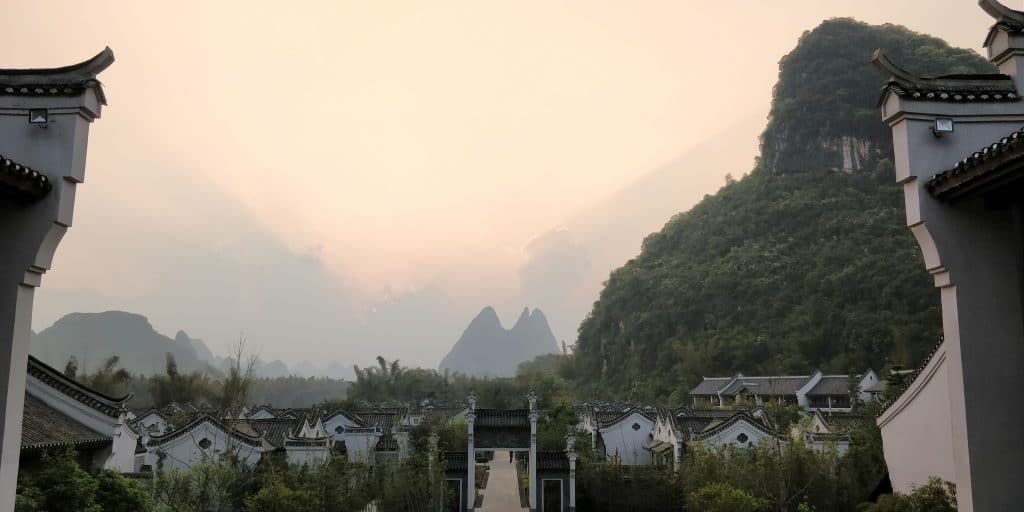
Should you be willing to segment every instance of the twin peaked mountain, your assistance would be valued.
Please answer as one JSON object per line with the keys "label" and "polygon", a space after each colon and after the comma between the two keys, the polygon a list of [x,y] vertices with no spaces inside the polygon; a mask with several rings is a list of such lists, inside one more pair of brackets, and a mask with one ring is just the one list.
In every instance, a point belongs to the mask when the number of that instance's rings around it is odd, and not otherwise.
{"label": "twin peaked mountain", "polygon": [[540,355],[557,352],[558,348],[556,340],[543,313],[538,309],[524,309],[518,320],[511,329],[504,329],[493,307],[488,306],[483,309],[471,322],[448,354],[441,362],[439,370],[476,376],[503,377],[514,376],[519,363],[530,360]]}

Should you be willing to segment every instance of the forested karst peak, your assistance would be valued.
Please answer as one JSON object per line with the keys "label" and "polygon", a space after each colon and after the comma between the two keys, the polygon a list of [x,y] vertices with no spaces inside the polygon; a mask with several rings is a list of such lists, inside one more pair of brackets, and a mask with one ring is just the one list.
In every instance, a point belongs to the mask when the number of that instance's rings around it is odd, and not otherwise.
{"label": "forested karst peak", "polygon": [[870,171],[893,151],[888,127],[879,121],[877,102],[880,92],[880,78],[871,68],[869,62],[873,50],[881,49],[896,62],[907,65],[910,71],[923,76],[963,73],[994,72],[995,68],[972,50],[951,47],[941,39],[913,32],[905,27],[893,25],[872,26],[849,18],[829,19],[801,36],[795,49],[780,60],[779,78],[774,90],[769,122],[762,136],[762,163],[768,170],[781,173],[819,170]]}
{"label": "forested karst peak", "polygon": [[[917,363],[940,335],[939,301],[917,246],[906,227],[902,196],[894,178],[889,134],[876,106],[882,80],[869,66],[870,54],[880,47],[898,62],[914,63],[913,72],[928,75],[991,71],[993,67],[973,51],[952,48],[941,40],[892,25],[873,26],[849,19],[832,19],[802,36],[796,48],[783,58],[758,166],[743,178],[731,182],[645,239],[640,255],[612,273],[588,317],[581,324],[572,363],[578,384],[606,393],[679,402],[702,375],[764,374],[806,374],[818,367],[831,372],[854,372]],[[739,176],[743,169],[723,170]]]}

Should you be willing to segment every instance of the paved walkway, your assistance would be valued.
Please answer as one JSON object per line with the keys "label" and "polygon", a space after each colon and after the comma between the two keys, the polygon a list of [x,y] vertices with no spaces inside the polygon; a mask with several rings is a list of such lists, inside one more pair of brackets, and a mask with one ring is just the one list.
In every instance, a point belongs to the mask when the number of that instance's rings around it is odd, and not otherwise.
{"label": "paved walkway", "polygon": [[484,512],[520,512],[526,510],[520,506],[518,483],[515,472],[515,464],[509,462],[509,452],[495,452],[495,456],[489,465],[490,473],[487,486],[484,490],[484,497],[483,504],[480,510]]}

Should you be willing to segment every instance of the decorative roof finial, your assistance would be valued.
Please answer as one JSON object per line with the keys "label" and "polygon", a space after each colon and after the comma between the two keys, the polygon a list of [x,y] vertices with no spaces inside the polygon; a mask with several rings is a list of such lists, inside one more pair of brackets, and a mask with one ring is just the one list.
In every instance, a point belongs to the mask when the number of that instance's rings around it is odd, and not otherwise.
{"label": "decorative roof finial", "polygon": [[1009,8],[1001,3],[997,0],[979,0],[979,6],[988,14],[1000,22],[1010,22],[1018,24],[1024,24],[1024,12]]}

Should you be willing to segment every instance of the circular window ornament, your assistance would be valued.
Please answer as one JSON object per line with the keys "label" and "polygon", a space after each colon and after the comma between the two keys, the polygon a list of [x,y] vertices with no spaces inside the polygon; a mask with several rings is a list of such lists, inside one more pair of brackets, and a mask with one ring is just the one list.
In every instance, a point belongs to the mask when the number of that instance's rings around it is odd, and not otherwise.
{"label": "circular window ornament", "polygon": [[634,423],[631,428],[635,431],[641,430],[640,429],[641,427],[639,423]]}
{"label": "circular window ornament", "polygon": [[748,436],[744,433],[740,433],[736,438],[739,443],[746,443],[748,440]]}
{"label": "circular window ornament", "polygon": [[198,446],[204,450],[209,448],[212,444],[212,442],[207,438],[203,438],[203,439],[199,441]]}
{"label": "circular window ornament", "polygon": [[336,426],[335,432],[338,434],[342,434],[344,429],[340,426],[338,426],[337,428]]}

